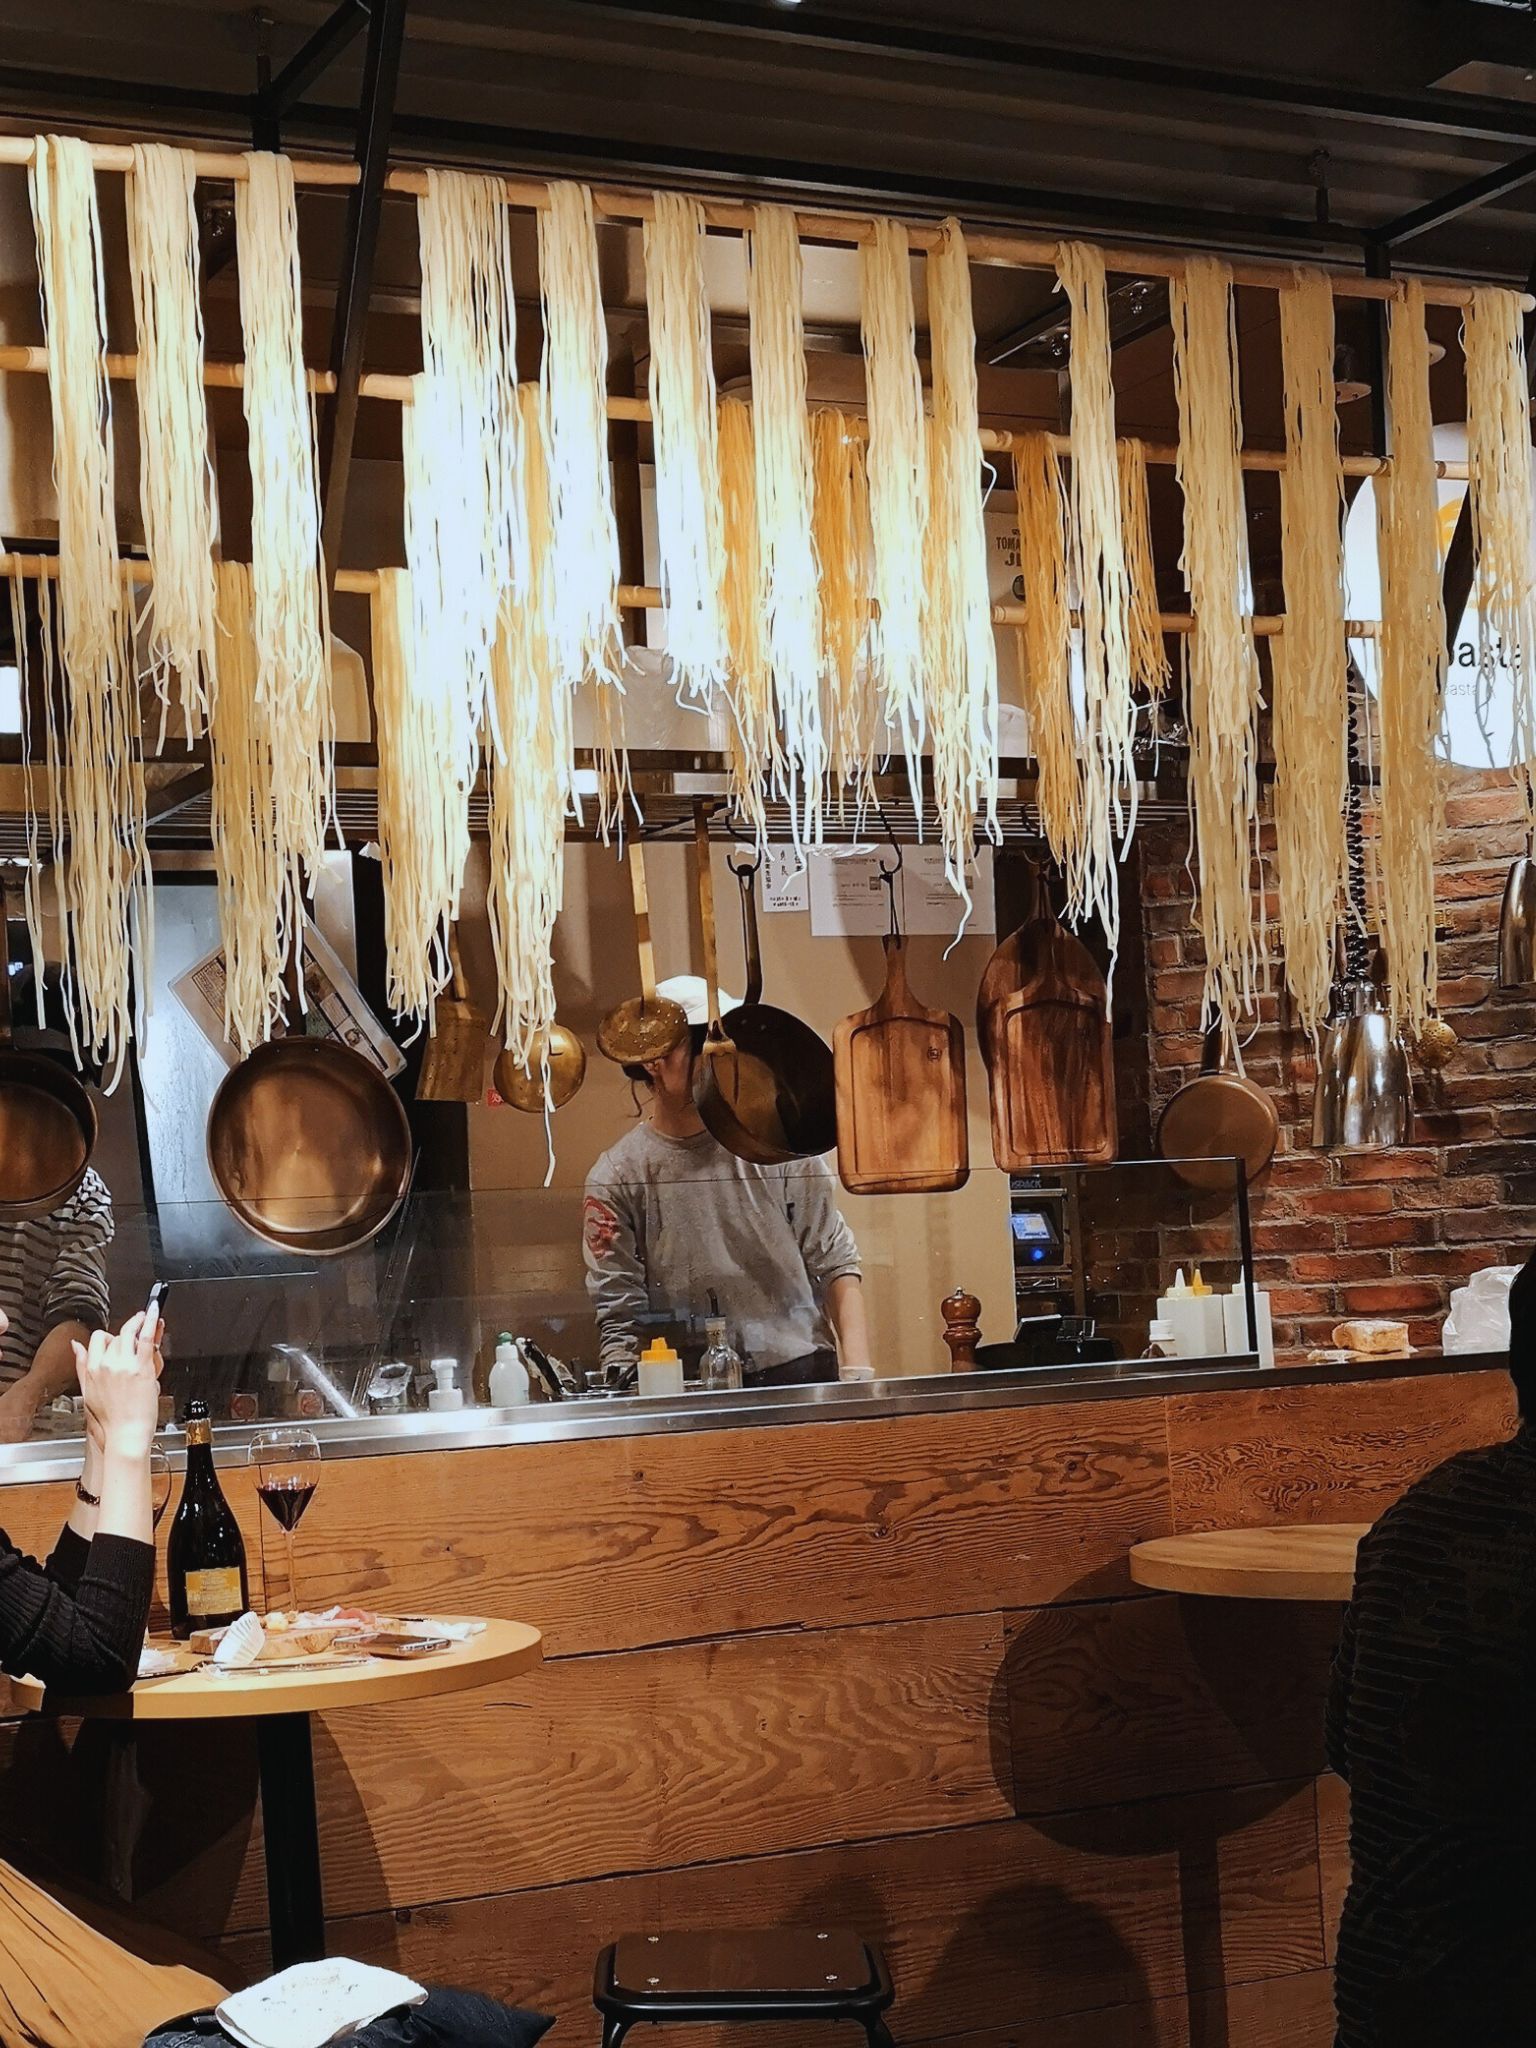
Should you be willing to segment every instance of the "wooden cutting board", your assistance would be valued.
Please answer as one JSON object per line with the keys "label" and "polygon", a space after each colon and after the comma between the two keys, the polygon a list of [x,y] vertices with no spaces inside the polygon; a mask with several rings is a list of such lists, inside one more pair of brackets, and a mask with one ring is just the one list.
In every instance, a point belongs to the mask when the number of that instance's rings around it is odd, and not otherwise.
{"label": "wooden cutting board", "polygon": [[999,1168],[1013,1173],[1048,1166],[1108,1163],[1116,1154],[1116,1114],[1110,1026],[1105,978],[1085,946],[1046,912],[1028,921],[998,948],[982,979],[977,1026],[988,1057],[994,1157]]}
{"label": "wooden cutting board", "polygon": [[839,1175],[853,1194],[950,1192],[966,1184],[969,1168],[964,1039],[961,1022],[948,1012],[925,1007],[911,994],[902,941],[886,939],[886,984],[873,1006],[842,1019],[834,1031],[834,1067]]}

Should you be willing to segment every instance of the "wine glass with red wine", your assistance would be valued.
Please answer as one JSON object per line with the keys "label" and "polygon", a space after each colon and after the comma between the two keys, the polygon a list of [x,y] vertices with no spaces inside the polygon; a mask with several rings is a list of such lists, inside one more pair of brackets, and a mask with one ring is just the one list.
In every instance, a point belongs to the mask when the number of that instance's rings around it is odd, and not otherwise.
{"label": "wine glass with red wine", "polygon": [[317,1439],[309,1429],[289,1426],[263,1429],[251,1438],[248,1457],[255,1469],[259,1496],[282,1530],[285,1541],[289,1605],[294,1612],[300,1609],[294,1559],[295,1530],[313,1498],[320,1476],[321,1449]]}

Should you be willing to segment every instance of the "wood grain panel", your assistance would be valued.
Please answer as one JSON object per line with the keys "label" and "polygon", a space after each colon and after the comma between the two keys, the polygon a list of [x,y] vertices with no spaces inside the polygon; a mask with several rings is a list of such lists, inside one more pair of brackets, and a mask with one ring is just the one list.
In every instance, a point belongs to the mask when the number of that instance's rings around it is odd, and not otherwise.
{"label": "wood grain panel", "polygon": [[1310,1775],[1323,1768],[1321,1733],[1327,1673],[1338,1626],[1337,1609],[1157,1596],[1146,1600],[1051,1608],[1009,1616],[1006,1660],[1015,1794],[1019,1812],[1044,1812],[1222,1786],[1264,1783]]}
{"label": "wood grain panel", "polygon": [[[1001,1687],[1003,1628],[997,1617],[962,1617],[868,1629],[765,1636],[557,1663],[506,1685],[432,1701],[330,1715],[317,1728],[317,1786],[328,1905],[341,1914],[600,1876],[976,1822],[1009,1814],[1006,1719]],[[147,1901],[158,1917],[196,1926],[203,1934],[264,1924],[265,1890],[258,1830],[223,1923],[199,1918],[209,1889],[196,1859]]]}
{"label": "wood grain panel", "polygon": [[[484,1989],[589,2026],[591,1973],[597,1948],[621,1932],[656,1927],[849,1924],[885,1946],[899,1987],[894,2029],[903,2042],[1019,2026],[1102,2007],[1139,2007],[1201,1990],[1321,1969],[1312,1789],[1301,1785],[1282,1797],[1227,1793],[1062,1818],[1050,1828],[1017,1820],[847,1847],[509,1894],[338,1922],[331,1932],[337,1950]],[[1198,1873],[1204,1863],[1220,1888],[1219,1923],[1209,1924],[1215,1898]],[[259,1943],[235,1943],[236,1959],[260,1962]]]}
{"label": "wood grain panel", "polygon": [[303,1527],[307,1598],[358,1596],[535,1621],[552,1657],[784,1626],[833,1626],[994,1609],[1124,1590],[1129,1545],[1168,1529],[1165,1438],[1160,1403],[1150,1400],[917,1416],[333,1462]]}
{"label": "wood grain panel", "polygon": [[[1316,1971],[1199,1993],[1193,2000],[1168,1999],[1145,2005],[1103,2008],[999,2030],[945,2037],[947,2048],[1332,2048],[1334,2032],[1331,1973]],[[816,2048],[807,2034],[794,2048]],[[903,2039],[903,2048],[922,2048],[917,2044]]]}
{"label": "wood grain panel", "polygon": [[1462,1449],[1503,1439],[1514,1427],[1513,1393],[1506,1374],[1482,1372],[1334,1385],[1286,1386],[1281,1379],[1266,1389],[1173,1396],[1166,1401],[1173,1514],[1176,1529],[1252,1526],[1270,1523],[1373,1520],[1411,1481]]}
{"label": "wood grain panel", "polygon": [[1351,1861],[1349,1838],[1350,1802],[1348,1786],[1329,1771],[1318,1778],[1315,1789],[1316,1794],[1320,1881],[1326,1954],[1330,1965],[1335,1961],[1339,1920],[1350,1881]]}

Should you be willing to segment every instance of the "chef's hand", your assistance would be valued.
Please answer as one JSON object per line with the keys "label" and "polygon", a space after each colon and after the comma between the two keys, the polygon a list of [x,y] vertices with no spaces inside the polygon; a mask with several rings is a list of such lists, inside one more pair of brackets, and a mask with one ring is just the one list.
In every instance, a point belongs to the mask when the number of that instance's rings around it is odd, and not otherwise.
{"label": "chef's hand", "polygon": [[[25,1441],[30,1434],[38,1405],[34,1392],[23,1375],[0,1394],[0,1444]],[[9,1327],[9,1318],[0,1309],[0,1348]]]}

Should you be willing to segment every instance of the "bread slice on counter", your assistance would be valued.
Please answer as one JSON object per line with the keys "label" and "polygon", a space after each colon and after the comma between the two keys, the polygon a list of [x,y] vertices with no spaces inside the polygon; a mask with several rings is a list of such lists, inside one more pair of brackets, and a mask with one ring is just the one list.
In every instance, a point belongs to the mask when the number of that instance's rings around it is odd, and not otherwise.
{"label": "bread slice on counter", "polygon": [[1407,1353],[1410,1349],[1407,1325],[1399,1321],[1366,1318],[1347,1320],[1335,1326],[1332,1333],[1333,1344],[1339,1348],[1360,1356],[1380,1356]]}

